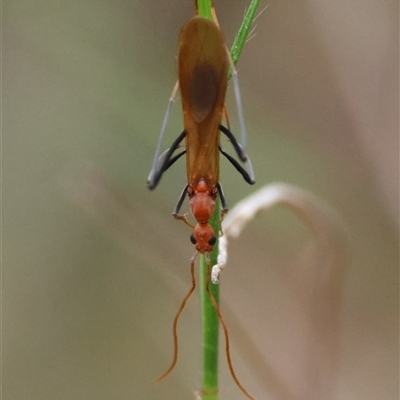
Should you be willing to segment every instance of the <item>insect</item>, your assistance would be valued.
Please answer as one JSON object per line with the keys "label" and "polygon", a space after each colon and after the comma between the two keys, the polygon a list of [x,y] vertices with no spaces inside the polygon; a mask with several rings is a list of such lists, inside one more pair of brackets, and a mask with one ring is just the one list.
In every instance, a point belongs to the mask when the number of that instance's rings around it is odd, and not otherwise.
{"label": "insect", "polygon": [[[221,31],[216,23],[208,19],[196,16],[184,25],[180,33],[178,53],[178,81],[171,96],[163,123],[151,171],[148,178],[148,188],[153,191],[160,181],[164,172],[168,170],[181,156],[186,155],[187,183],[182,192],[173,213],[175,218],[183,221],[193,229],[190,239],[197,250],[191,259],[192,287],[184,299],[174,321],[173,329],[175,350],[172,365],[156,381],[160,381],[170,373],[176,364],[178,352],[177,327],[178,319],[188,299],[195,289],[194,266],[196,256],[200,253],[205,255],[210,270],[210,254],[217,239],[209,221],[214,212],[216,199],[219,194],[221,205],[221,219],[228,210],[222,188],[219,182],[219,154],[224,155],[249,184],[255,184],[253,169],[245,150],[246,134],[244,120],[240,103],[240,96],[237,76]],[[230,67],[237,102],[242,144],[239,144],[230,129],[221,124],[224,112],[227,120],[224,102],[228,83],[228,74]],[[178,88],[180,89],[184,123],[184,129],[168,150],[161,154],[161,149],[170,113]],[[227,343],[227,357],[232,376],[239,387],[248,398],[253,399],[243,387],[237,379],[230,361],[228,333],[217,304],[207,288],[208,293],[224,329]],[[245,164],[246,169],[232,156],[223,149],[220,143],[221,132],[229,139],[240,161]],[[187,195],[189,199],[190,209],[197,223],[194,227],[188,220],[186,215],[179,215],[180,209]],[[182,144],[185,140],[185,149],[175,154]]]}
{"label": "insect", "polygon": [[[183,27],[180,35],[178,57],[178,81],[173,91],[164,121],[151,171],[148,178],[148,188],[154,191],[164,172],[182,156],[186,153],[187,175],[188,183],[183,190],[173,214],[175,218],[183,220],[187,224],[194,228],[191,240],[197,251],[203,254],[210,254],[216,241],[215,235],[208,222],[214,211],[216,198],[219,193],[223,214],[227,212],[226,202],[219,180],[219,153],[223,154],[240,173],[248,184],[255,184],[253,170],[243,145],[239,144],[229,129],[221,125],[226,91],[229,66],[231,61],[221,32],[214,22],[201,17],[195,17]],[[160,151],[171,109],[178,87],[180,89],[184,119],[184,129],[168,150],[160,155]],[[248,172],[229,154],[224,151],[220,145],[220,132],[224,133],[232,144],[240,160],[246,164]],[[177,215],[187,194],[190,200],[190,208],[198,224],[194,227],[187,221],[186,216]],[[242,127],[242,144],[246,136],[243,117],[240,123]],[[174,155],[185,138],[186,149]],[[234,70],[233,77],[235,88],[238,92],[237,76]],[[243,115],[240,110],[239,117]]]}

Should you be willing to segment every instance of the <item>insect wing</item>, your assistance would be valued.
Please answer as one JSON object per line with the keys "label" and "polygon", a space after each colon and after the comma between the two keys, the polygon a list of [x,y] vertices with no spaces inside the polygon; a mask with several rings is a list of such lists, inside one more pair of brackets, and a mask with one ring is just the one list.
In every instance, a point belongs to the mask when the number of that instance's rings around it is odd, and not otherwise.
{"label": "insect wing", "polygon": [[195,17],[186,24],[182,29],[180,36],[178,56],[178,72],[184,120],[184,128],[187,134],[186,139],[188,184],[194,187],[202,177],[211,187],[215,187],[218,181],[219,159],[219,153],[218,149],[220,133],[218,127],[221,122],[227,85],[227,77],[229,62],[223,35],[217,25],[212,21],[199,17]]}

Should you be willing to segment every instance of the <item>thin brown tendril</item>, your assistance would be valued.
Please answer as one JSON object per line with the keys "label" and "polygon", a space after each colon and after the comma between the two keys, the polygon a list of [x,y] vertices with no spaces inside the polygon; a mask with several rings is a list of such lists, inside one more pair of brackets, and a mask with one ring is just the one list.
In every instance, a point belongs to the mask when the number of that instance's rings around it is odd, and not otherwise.
{"label": "thin brown tendril", "polygon": [[187,301],[190,297],[193,292],[194,292],[196,285],[195,277],[194,273],[195,261],[197,255],[197,251],[191,259],[191,269],[192,287],[188,292],[183,300],[179,309],[175,317],[173,325],[174,352],[173,360],[170,366],[167,370],[153,381],[157,383],[161,381],[171,373],[175,366],[177,362],[178,356],[178,337],[177,330],[178,320],[185,306]]}
{"label": "thin brown tendril", "polygon": [[227,327],[224,321],[222,316],[218,305],[214,297],[209,289],[211,271],[210,270],[210,264],[208,261],[207,266],[207,277],[206,290],[217,314],[219,320],[223,328],[225,338],[226,348],[226,353],[228,365],[231,374],[233,379],[238,387],[249,400],[255,400],[255,398],[249,394],[240,382],[236,375],[232,364],[230,352],[230,343],[228,331]]}

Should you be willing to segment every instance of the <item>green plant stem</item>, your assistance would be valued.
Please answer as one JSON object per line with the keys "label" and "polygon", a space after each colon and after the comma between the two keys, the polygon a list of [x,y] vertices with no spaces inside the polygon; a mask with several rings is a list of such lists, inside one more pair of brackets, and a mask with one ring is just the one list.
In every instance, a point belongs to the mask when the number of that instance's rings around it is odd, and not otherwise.
{"label": "green plant stem", "polygon": [[242,23],[235,38],[234,42],[231,48],[230,52],[233,63],[236,65],[239,59],[245,44],[248,36],[258,8],[259,4],[261,0],[252,0],[250,5],[246,12]]}
{"label": "green plant stem", "polygon": [[[205,257],[201,254],[200,261],[200,293],[202,324],[202,343],[203,369],[201,391],[201,400],[218,400],[218,358],[219,348],[218,344],[219,332],[219,324],[218,317],[206,289],[208,278],[208,269]],[[215,210],[211,219],[209,222],[213,229],[217,238],[217,241],[210,256],[211,265],[215,265],[218,254],[218,245],[220,225],[219,216],[220,203],[217,197]],[[198,0],[198,8],[199,16],[212,20],[212,0]],[[210,284],[210,291],[219,305],[219,285]]]}
{"label": "green plant stem", "polygon": [[[202,255],[200,259],[200,293],[201,305],[203,344],[202,348],[203,356],[202,396],[202,400],[218,400],[218,349],[219,323],[217,314],[206,290],[206,286],[209,279],[207,264],[205,257]],[[210,221],[210,223],[217,237],[219,236],[220,218],[220,202],[217,198],[215,211]],[[215,285],[210,281],[209,286],[210,291],[219,305],[219,285]],[[210,255],[211,267],[217,263],[218,249],[218,240]]]}
{"label": "green plant stem", "polygon": [[[202,321],[203,347],[203,372],[201,394],[201,400],[218,400],[218,343],[219,323],[217,315],[213,305],[210,300],[206,289],[209,278],[209,273],[204,255],[200,256],[200,290]],[[259,4],[261,0],[252,0],[231,49],[231,56],[235,66],[239,59],[247,38]],[[210,255],[211,267],[217,263],[219,234],[220,230],[220,202],[217,198],[215,211],[210,221],[210,223],[217,237],[217,242]],[[212,0],[198,0],[198,6],[199,16],[210,19],[212,19]],[[210,291],[219,305],[219,285],[215,285],[210,282],[209,287]]]}
{"label": "green plant stem", "polygon": [[198,8],[199,16],[212,20],[213,19],[212,12],[212,5],[213,1],[211,0],[198,0]]}

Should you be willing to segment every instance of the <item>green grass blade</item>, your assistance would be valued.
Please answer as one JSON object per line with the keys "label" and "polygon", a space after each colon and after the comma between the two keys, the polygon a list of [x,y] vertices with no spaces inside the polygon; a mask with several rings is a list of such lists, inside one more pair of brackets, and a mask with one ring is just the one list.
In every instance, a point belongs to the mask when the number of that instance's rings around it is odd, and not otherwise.
{"label": "green grass blade", "polygon": [[249,34],[260,2],[262,0],[253,0],[250,5],[246,12],[242,23],[239,29],[233,44],[230,51],[231,57],[235,66],[237,64]]}

